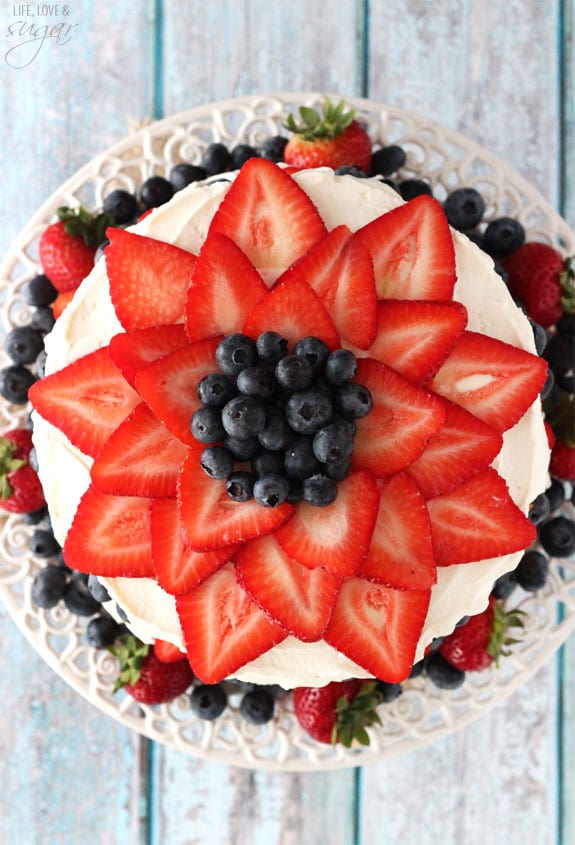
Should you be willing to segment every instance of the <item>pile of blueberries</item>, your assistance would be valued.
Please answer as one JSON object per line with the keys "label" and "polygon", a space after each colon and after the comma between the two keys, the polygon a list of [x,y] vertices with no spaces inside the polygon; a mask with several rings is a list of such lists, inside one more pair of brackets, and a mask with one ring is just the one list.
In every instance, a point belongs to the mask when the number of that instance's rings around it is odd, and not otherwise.
{"label": "pile of blueberries", "polygon": [[191,432],[197,440],[207,445],[201,454],[200,463],[206,474],[215,479],[225,479],[227,493],[232,500],[242,502],[252,498],[264,507],[276,507],[287,501],[293,504],[301,500],[316,506],[327,506],[337,498],[337,483],[349,473],[356,429],[355,420],[368,414],[372,406],[371,394],[365,386],[352,381],[357,371],[356,357],[349,350],[341,348],[331,351],[321,339],[311,336],[300,339],[289,353],[287,340],[274,331],[264,331],[255,341],[240,332],[227,335],[218,344],[215,357],[221,371],[206,375],[198,384],[198,396],[202,404],[191,417]]}

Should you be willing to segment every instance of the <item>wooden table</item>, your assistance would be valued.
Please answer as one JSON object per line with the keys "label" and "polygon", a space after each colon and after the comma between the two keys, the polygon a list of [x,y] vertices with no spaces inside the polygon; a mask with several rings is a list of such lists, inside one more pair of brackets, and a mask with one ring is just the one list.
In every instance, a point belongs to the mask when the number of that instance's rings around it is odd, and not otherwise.
{"label": "wooden table", "polygon": [[[469,135],[519,170],[573,223],[575,219],[574,163],[573,52],[573,0],[320,0],[149,0],[138,4],[122,0],[74,0],[49,17],[49,6],[4,3],[0,12],[1,48],[2,191],[0,247],[3,253],[34,210],[82,163],[126,134],[130,119],[163,116],[210,101],[257,92],[315,90],[368,97],[412,110]],[[300,775],[251,772],[199,760],[148,742],[106,717],[67,687],[36,655],[1,608],[0,710],[0,842],[8,845],[153,843],[157,845],[345,845],[360,844],[545,845],[575,843],[575,763],[573,722],[575,705],[575,645],[573,641],[507,702],[465,730],[420,751],[355,770]]]}

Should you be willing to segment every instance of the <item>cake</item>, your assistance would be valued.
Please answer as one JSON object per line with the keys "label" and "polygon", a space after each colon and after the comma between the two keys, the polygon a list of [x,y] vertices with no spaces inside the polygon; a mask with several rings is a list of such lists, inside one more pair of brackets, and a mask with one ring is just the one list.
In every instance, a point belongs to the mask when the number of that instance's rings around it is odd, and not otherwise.
{"label": "cake", "polygon": [[[536,354],[531,324],[514,303],[491,259],[464,235],[449,228],[439,203],[425,195],[406,203],[382,180],[337,174],[329,168],[285,169],[258,157],[222,180],[190,185],[127,231],[109,231],[110,243],[46,339],[46,377],[30,389],[39,468],[54,531],[72,568],[99,576],[135,634],[145,642],[166,641],[187,652],[194,674],[210,685],[228,677],[287,688],[323,685],[350,677],[403,681],[434,638],[450,633],[462,617],[483,611],[496,578],[513,569],[536,533],[527,516],[531,502],[546,488],[549,451],[539,396],[547,366]],[[207,446],[195,439],[188,422],[198,406],[197,385],[204,376],[219,372],[216,351],[221,338],[241,333],[255,340],[267,331],[278,332],[293,346],[304,337],[320,337],[331,351],[351,350],[358,368],[350,383],[368,388],[373,406],[366,416],[356,417],[351,471],[336,483],[336,500],[324,506],[292,496],[272,507],[229,499],[224,480],[214,480],[201,468],[200,457]],[[138,454],[135,438],[145,438],[151,459]]]}

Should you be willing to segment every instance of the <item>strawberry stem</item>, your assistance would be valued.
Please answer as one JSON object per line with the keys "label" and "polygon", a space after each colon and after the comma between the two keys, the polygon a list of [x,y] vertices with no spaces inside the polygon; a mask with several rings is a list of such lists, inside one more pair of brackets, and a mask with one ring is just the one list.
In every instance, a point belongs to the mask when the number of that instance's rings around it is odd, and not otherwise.
{"label": "strawberry stem", "polygon": [[132,634],[128,633],[120,636],[108,650],[112,654],[118,658],[120,665],[120,670],[113,689],[114,693],[124,686],[136,684],[140,677],[142,666],[144,661],[150,650],[151,646],[142,642]]}
{"label": "strawberry stem", "polygon": [[27,461],[24,459],[15,458],[16,444],[7,438],[0,438],[0,496],[4,502],[13,495],[13,490],[8,478],[9,474],[16,471],[26,465]]}
{"label": "strawberry stem", "polygon": [[67,207],[61,207],[57,209],[57,214],[60,221],[64,222],[64,227],[67,234],[73,237],[81,237],[87,247],[96,247],[104,241],[106,229],[115,222],[112,216],[105,212],[100,213],[96,215],[92,214],[82,207],[75,209]]}
{"label": "strawberry stem", "polygon": [[525,612],[519,609],[514,609],[507,611],[498,602],[494,602],[493,607],[494,616],[492,629],[487,649],[487,653],[494,659],[496,665],[498,666],[500,657],[509,655],[511,651],[509,647],[521,641],[509,636],[508,633],[511,628],[524,628],[523,618],[527,616]]}
{"label": "strawberry stem", "polygon": [[575,256],[567,257],[564,263],[564,268],[560,275],[560,280],[562,288],[562,292],[561,303],[566,314],[575,314],[575,268],[574,264]]}
{"label": "strawberry stem", "polygon": [[344,100],[334,105],[330,98],[326,96],[324,100],[322,114],[312,108],[304,106],[299,108],[301,123],[297,123],[292,113],[289,115],[284,125],[289,131],[302,136],[303,139],[310,141],[320,138],[336,138],[344,132],[354,120],[355,112],[351,110],[346,111],[346,104]]}
{"label": "strawberry stem", "polygon": [[332,744],[341,743],[344,747],[349,748],[354,740],[365,746],[370,742],[366,727],[375,724],[381,724],[381,720],[375,709],[381,702],[381,695],[377,690],[375,681],[363,683],[356,696],[351,701],[344,695],[339,698],[336,705],[336,720],[332,730],[331,739]]}

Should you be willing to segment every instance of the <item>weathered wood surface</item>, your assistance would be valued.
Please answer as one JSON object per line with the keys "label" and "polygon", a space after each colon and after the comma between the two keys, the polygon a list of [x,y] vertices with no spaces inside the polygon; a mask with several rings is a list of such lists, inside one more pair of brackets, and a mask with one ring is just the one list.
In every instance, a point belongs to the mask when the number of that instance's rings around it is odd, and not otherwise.
{"label": "weathered wood surface", "polygon": [[[263,91],[312,90],[367,96],[409,109],[473,136],[529,178],[573,222],[573,8],[570,0],[437,0],[212,0],[151,0],[137,5],[124,0],[68,3],[68,23],[77,25],[67,43],[46,42],[26,67],[10,67],[5,54],[16,43],[8,28],[24,14],[10,3],[1,10],[0,108],[2,127],[3,202],[0,207],[0,249],[3,253],[35,208],[79,165],[126,133],[129,119],[168,114],[212,100]],[[90,843],[176,845],[353,845],[521,843],[525,845],[574,845],[575,767],[573,724],[575,709],[575,651],[572,643],[504,704],[467,729],[432,746],[358,770],[298,775],[253,773],[195,759],[147,742],[104,716],[76,695],[37,657],[1,608],[0,710],[0,843],[29,845]]]}

